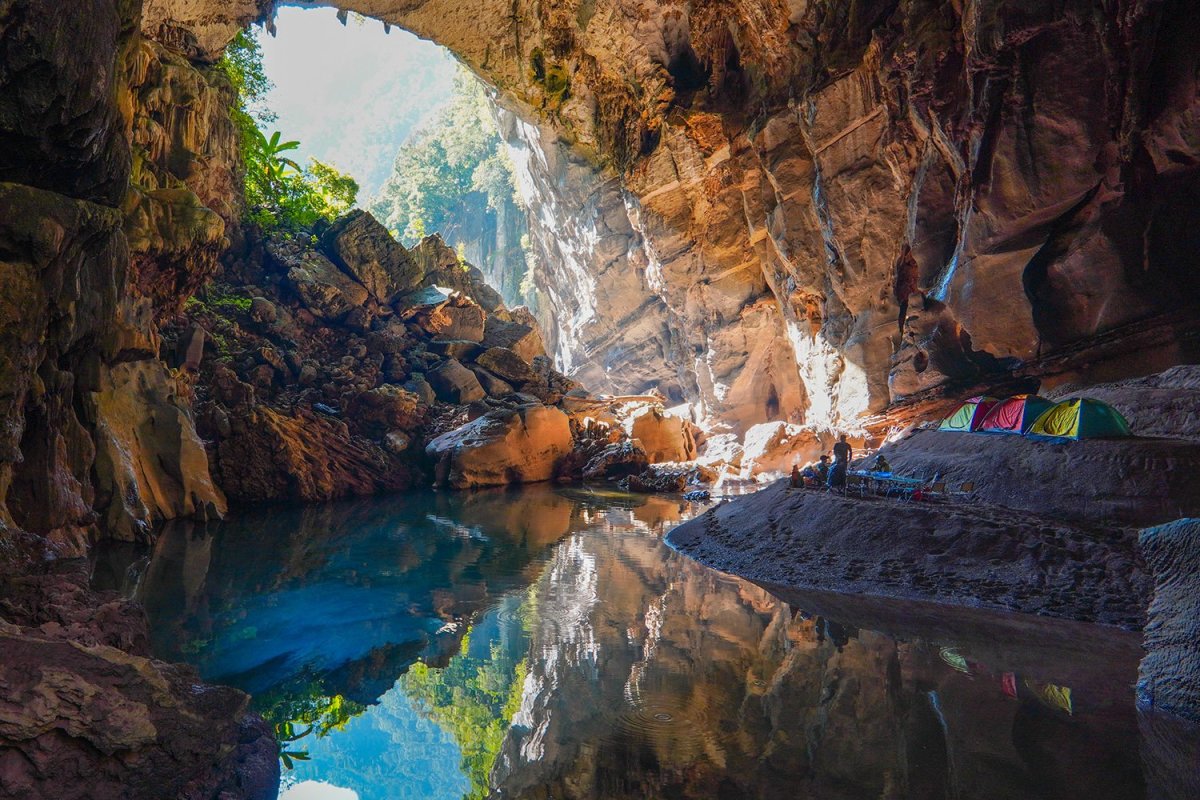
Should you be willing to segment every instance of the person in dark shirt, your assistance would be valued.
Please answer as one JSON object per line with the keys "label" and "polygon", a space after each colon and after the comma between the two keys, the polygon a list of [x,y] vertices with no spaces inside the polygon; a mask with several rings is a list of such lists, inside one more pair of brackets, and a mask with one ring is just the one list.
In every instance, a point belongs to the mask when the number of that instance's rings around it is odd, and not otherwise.
{"label": "person in dark shirt", "polygon": [[842,434],[833,447],[834,460],[829,472],[828,483],[828,488],[844,488],[846,483],[846,477],[852,453],[852,447],[848,444],[846,435]]}

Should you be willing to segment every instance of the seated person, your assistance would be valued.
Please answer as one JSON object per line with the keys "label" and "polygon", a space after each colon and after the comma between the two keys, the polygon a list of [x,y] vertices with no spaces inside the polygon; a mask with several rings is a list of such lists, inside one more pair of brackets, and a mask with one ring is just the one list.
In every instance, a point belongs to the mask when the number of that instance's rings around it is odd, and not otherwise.
{"label": "seated person", "polygon": [[827,455],[821,455],[819,461],[815,466],[815,479],[822,485],[827,483],[830,467],[830,457]]}
{"label": "seated person", "polygon": [[876,472],[891,473],[892,469],[889,463],[886,459],[883,454],[878,454],[872,465],[872,470]]}

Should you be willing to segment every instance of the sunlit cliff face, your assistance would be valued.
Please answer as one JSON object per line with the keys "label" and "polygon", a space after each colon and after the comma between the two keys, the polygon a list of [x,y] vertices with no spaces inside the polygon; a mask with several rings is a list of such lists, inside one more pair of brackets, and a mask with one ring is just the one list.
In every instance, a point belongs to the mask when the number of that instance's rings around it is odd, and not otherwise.
{"label": "sunlit cliff face", "polygon": [[[404,27],[447,46],[498,90],[501,103],[527,122],[509,124],[510,139],[527,153],[524,185],[531,208],[540,289],[550,300],[560,359],[601,387],[633,392],[654,385],[740,427],[769,417],[843,426],[906,395],[1036,362],[1057,348],[1195,303],[1184,255],[1195,243],[1196,148],[1193,26],[1181,3],[1128,3],[1120,13],[1081,2],[1053,10],[999,2],[799,3],[639,2],[459,3],[350,0],[344,7]],[[267,2],[243,2],[230,9],[192,0],[153,0],[146,8],[145,31],[176,31],[202,54],[216,52],[240,23],[270,13]],[[1186,358],[1170,335],[1159,338],[1148,364],[1132,365],[1120,350],[1105,353],[1117,374]]]}

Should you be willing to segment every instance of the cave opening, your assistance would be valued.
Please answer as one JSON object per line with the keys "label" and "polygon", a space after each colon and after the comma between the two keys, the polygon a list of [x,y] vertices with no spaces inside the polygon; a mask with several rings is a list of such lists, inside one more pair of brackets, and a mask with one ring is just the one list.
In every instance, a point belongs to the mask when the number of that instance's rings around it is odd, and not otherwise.
{"label": "cave opening", "polygon": [[[302,166],[317,162],[355,179],[359,189],[354,205],[374,215],[406,249],[416,247],[426,236],[436,234],[465,262],[478,267],[509,306],[536,305],[529,267],[528,220],[508,142],[501,135],[497,108],[485,85],[446,48],[362,15],[325,8],[285,7],[276,10],[269,37],[247,29],[261,49],[262,68],[269,85],[252,109],[263,133],[281,132],[281,140],[298,142],[293,160]],[[323,51],[328,57],[312,58],[313,51]]]}

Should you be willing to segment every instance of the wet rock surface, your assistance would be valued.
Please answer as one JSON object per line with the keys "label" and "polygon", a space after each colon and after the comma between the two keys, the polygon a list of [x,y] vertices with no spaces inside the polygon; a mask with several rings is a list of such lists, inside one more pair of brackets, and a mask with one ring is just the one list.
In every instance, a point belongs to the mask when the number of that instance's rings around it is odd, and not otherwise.
{"label": "wet rock surface", "polygon": [[192,667],[164,663],[149,656],[145,616],[140,608],[109,593],[94,594],[86,588],[86,562],[59,562],[52,571],[6,579],[0,586],[0,642],[5,656],[0,661],[0,680],[5,688],[0,708],[0,796],[18,798],[92,799],[166,796],[188,798],[228,797],[267,800],[275,796],[279,779],[278,749],[272,731],[258,716],[247,712],[249,697],[238,690],[204,685]]}

